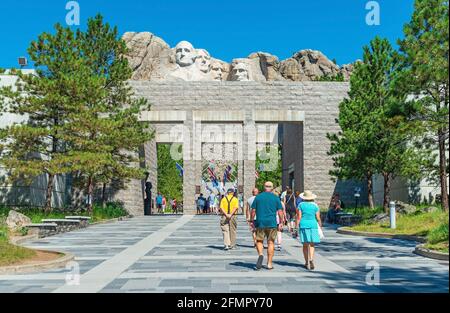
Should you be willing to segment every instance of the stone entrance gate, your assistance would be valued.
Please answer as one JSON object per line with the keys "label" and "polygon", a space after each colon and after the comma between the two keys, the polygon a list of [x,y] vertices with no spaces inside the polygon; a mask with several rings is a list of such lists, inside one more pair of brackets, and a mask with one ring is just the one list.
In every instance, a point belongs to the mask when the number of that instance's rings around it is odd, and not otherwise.
{"label": "stone entrance gate", "polygon": [[[283,186],[295,181],[295,189],[301,190],[308,189],[313,190],[318,196],[318,205],[327,206],[336,187],[328,173],[334,163],[327,154],[329,142],[325,135],[329,132],[337,132],[339,128],[335,121],[338,116],[338,105],[348,93],[348,83],[328,82],[191,82],[178,81],[173,82],[131,81],[137,97],[145,97],[152,105],[152,110],[141,114],[141,120],[150,121],[155,132],[155,139],[145,145],[143,152],[146,167],[150,173],[149,178],[157,191],[157,161],[156,144],[161,143],[178,143],[183,145],[182,156],[184,165],[183,194],[184,214],[195,214],[195,187],[201,179],[202,163],[202,144],[207,143],[222,144],[226,151],[228,144],[238,148],[238,183],[243,187],[244,201],[248,198],[255,183],[255,162],[257,145],[277,142],[279,136],[282,140]],[[143,215],[143,182],[132,181],[127,190],[121,191],[116,195],[116,199],[123,201],[126,207],[132,214]]]}

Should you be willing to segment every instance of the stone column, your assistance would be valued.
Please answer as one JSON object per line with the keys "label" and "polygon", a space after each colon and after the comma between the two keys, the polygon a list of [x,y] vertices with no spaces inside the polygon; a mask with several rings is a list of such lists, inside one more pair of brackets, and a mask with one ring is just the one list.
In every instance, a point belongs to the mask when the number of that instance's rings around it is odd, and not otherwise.
{"label": "stone column", "polygon": [[195,184],[196,186],[195,179],[195,161],[191,160],[186,160],[185,158],[183,165],[184,172],[183,183],[183,213],[189,215],[196,213],[195,200]]}
{"label": "stone column", "polygon": [[253,119],[252,111],[246,111],[245,116],[244,126],[243,141],[243,162],[242,160],[243,167],[242,171],[244,190],[244,203],[246,203],[248,198],[252,196],[252,191],[255,186],[256,182],[255,172],[256,162],[256,134],[255,123]]}
{"label": "stone column", "polygon": [[[118,201],[122,203],[126,211],[131,215],[136,216],[140,216],[144,214],[144,198],[143,181],[140,179],[131,179],[127,182],[121,181],[116,181],[112,183],[112,189],[111,187],[113,193],[112,198],[114,201]],[[137,162],[133,162],[131,166],[135,167],[139,167],[142,165]],[[139,154],[132,152],[127,153],[137,158]]]}
{"label": "stone column", "polygon": [[195,186],[199,184],[199,180],[196,173],[198,157],[198,138],[196,138],[196,129],[195,131],[194,126],[192,111],[188,111],[184,124],[185,128],[185,132],[183,135],[183,167],[184,171],[183,182],[183,213],[188,215],[192,214],[196,214],[195,197]]}
{"label": "stone column", "polygon": [[243,185],[244,185],[244,161],[242,160],[238,160],[237,163],[238,169],[237,176],[238,186]]}

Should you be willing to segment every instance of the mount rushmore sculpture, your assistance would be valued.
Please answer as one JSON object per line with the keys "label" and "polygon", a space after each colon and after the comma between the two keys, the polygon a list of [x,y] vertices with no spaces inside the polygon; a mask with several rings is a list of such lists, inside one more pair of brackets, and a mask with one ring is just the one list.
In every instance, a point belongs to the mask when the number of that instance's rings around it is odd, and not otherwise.
{"label": "mount rushmore sculpture", "polygon": [[160,38],[148,32],[127,32],[122,37],[130,51],[126,55],[133,70],[132,80],[173,81],[262,81],[307,81],[316,80],[323,76],[334,76],[342,73],[345,81],[349,79],[353,68],[352,64],[344,65],[340,67],[330,60],[319,51],[311,50],[303,50],[296,53],[290,58],[281,61],[275,56],[268,53],[260,52],[253,53],[246,58],[237,58],[228,63],[212,57],[206,49],[196,49],[190,42],[182,41],[172,48]]}

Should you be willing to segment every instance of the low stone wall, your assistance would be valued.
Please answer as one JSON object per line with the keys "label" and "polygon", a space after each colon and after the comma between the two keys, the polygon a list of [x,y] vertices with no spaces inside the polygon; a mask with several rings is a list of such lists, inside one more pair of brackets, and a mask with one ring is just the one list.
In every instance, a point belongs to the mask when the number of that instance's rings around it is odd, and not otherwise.
{"label": "low stone wall", "polygon": [[39,239],[40,238],[48,237],[49,236],[56,235],[58,232],[57,228],[57,224],[53,223],[38,223],[36,224],[30,224],[25,226],[28,228],[30,234],[37,235]]}
{"label": "low stone wall", "polygon": [[68,216],[63,219],[43,219],[42,223],[34,224],[30,224],[26,225],[30,233],[38,236],[38,238],[42,238],[51,236],[62,233],[68,232],[82,228],[88,227],[89,223],[90,217],[78,216]]}

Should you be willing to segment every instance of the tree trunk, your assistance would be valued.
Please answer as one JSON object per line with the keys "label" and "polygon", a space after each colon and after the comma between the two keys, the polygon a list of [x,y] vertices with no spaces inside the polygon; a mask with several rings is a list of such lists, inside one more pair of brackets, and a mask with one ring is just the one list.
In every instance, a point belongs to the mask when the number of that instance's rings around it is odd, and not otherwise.
{"label": "tree trunk", "polygon": [[105,208],[106,206],[106,190],[107,184],[105,183],[103,183],[102,190],[102,207]]}
{"label": "tree trunk", "polygon": [[88,181],[87,189],[88,197],[87,212],[88,210],[89,215],[92,215],[93,211],[93,190],[94,186],[93,185],[93,180],[92,176],[89,176]]}
{"label": "tree trunk", "polygon": [[440,174],[441,196],[441,204],[443,210],[448,212],[449,208],[449,199],[447,189],[447,176],[446,169],[447,161],[445,145],[445,130],[438,130],[439,150],[439,165],[440,171],[439,176]]}
{"label": "tree trunk", "polygon": [[50,213],[52,210],[52,198],[54,183],[54,174],[48,174],[48,181],[46,193],[46,201],[44,211],[45,209],[45,213]]}
{"label": "tree trunk", "polygon": [[388,173],[383,173],[384,181],[384,192],[383,207],[386,213],[389,213],[390,193],[391,187],[391,175]]}
{"label": "tree trunk", "polygon": [[369,207],[372,211],[374,209],[374,205],[373,190],[373,185],[372,176],[373,175],[369,174],[367,179],[368,197],[368,201]]}

